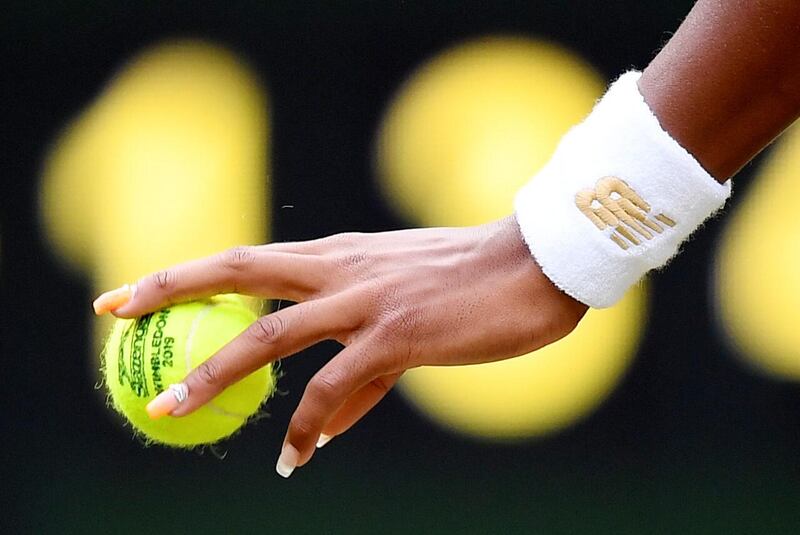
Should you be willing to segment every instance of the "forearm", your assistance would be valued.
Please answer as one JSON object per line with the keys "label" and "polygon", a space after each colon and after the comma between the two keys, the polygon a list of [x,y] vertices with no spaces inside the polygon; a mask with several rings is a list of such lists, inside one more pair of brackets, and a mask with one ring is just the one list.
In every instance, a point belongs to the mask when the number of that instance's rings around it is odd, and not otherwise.
{"label": "forearm", "polygon": [[800,3],[796,0],[699,0],[671,40],[645,70],[639,82],[641,92],[663,127],[684,147],[720,182],[727,180],[794,121],[800,114]]}

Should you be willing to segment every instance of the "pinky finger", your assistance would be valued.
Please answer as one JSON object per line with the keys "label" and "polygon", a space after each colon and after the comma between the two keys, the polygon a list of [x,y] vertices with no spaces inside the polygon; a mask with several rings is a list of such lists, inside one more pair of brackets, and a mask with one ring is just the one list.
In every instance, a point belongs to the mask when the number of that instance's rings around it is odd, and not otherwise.
{"label": "pinky finger", "polygon": [[385,397],[402,374],[395,373],[378,377],[367,384],[351,395],[338,410],[326,425],[317,443],[317,448],[321,448],[333,438],[345,432],[354,425]]}
{"label": "pinky finger", "polygon": [[384,364],[388,359],[381,359],[374,349],[362,341],[356,341],[344,349],[320,369],[308,383],[299,404],[290,421],[282,449],[276,467],[277,472],[284,477],[289,477],[296,467],[306,464],[314,454],[315,446],[328,422],[352,395],[377,377],[385,375],[388,370]]}

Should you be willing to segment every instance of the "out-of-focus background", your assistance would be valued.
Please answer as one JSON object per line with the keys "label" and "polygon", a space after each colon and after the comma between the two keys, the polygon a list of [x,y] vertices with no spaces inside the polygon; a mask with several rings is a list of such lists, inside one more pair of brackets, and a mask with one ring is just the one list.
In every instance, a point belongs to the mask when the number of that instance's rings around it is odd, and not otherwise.
{"label": "out-of-focus background", "polygon": [[7,5],[0,21],[4,93],[0,231],[2,326],[0,524],[9,533],[281,532],[286,533],[789,533],[799,528],[800,364],[800,226],[795,207],[800,191],[800,131],[792,130],[737,176],[726,215],[707,224],[668,269],[652,276],[610,311],[592,311],[572,336],[534,355],[488,366],[415,370],[359,425],[334,441],[288,481],[276,476],[273,469],[286,425],[307,380],[338,348],[324,343],[282,363],[281,394],[267,405],[270,415],[214,449],[188,452],[143,446],[105,405],[96,356],[108,324],[93,318],[89,304],[96,294],[166,265],[242,243],[313,238],[347,230],[376,231],[414,226],[478,224],[509,214],[514,191],[544,163],[561,135],[587,113],[610,79],[631,67],[643,68],[691,8],[691,0],[648,0],[488,2],[83,2],[67,1]]}

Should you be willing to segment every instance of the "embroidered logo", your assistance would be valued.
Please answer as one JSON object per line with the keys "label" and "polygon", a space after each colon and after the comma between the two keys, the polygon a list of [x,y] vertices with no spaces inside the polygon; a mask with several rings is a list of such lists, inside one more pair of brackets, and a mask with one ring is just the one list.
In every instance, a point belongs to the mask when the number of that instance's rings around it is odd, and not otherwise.
{"label": "embroidered logo", "polygon": [[604,230],[608,227],[614,228],[609,238],[626,251],[631,245],[639,245],[643,239],[649,240],[669,227],[674,227],[676,222],[662,212],[651,217],[651,208],[625,181],[613,176],[607,176],[598,180],[594,189],[586,189],[578,192],[575,197],[575,204],[583,214],[593,222],[598,229]]}

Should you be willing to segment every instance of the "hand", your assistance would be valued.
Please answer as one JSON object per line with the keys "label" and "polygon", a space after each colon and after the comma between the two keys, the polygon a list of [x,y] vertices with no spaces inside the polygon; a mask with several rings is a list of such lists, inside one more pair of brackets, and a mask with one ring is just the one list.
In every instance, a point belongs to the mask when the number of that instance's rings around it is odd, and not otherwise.
{"label": "hand", "polygon": [[527,353],[563,337],[575,328],[587,307],[558,290],[540,270],[523,241],[513,217],[479,227],[418,229],[369,234],[343,234],[313,241],[235,248],[208,258],[188,262],[142,278],[117,304],[120,291],[106,293],[95,302],[98,314],[111,309],[117,317],[131,318],[180,302],[222,293],[237,293],[290,300],[298,303],[263,317],[185,378],[189,395],[180,405],[166,392],[171,416],[180,417],[193,412],[233,383],[265,365],[324,340],[335,339],[346,347],[312,377],[290,422],[277,468],[284,477],[310,460],[317,444],[346,431],[382,399],[406,369],[426,365],[460,365],[495,361]]}

